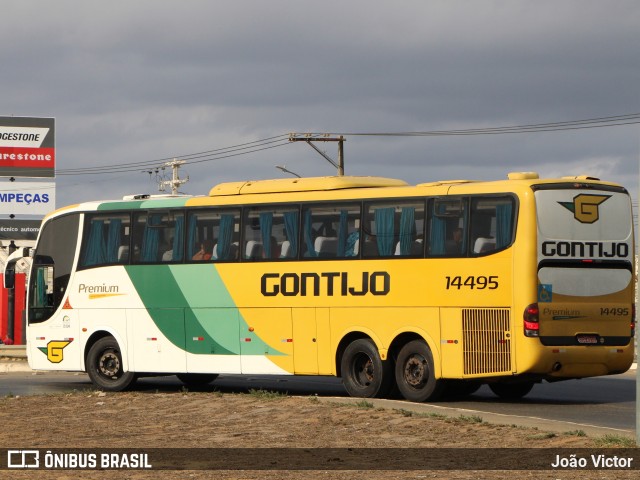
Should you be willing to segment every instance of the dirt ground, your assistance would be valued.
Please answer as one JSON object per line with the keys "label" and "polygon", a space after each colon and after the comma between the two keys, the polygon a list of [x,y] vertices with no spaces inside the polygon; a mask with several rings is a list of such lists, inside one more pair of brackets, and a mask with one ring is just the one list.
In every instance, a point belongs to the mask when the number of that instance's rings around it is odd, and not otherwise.
{"label": "dirt ground", "polygon": [[[0,444],[6,448],[44,449],[59,448],[76,448],[125,449],[182,448],[177,452],[188,457],[190,449],[217,448],[380,448],[382,463],[384,454],[398,453],[391,448],[424,448],[428,449],[461,448],[463,453],[480,447],[549,449],[551,453],[563,448],[583,448],[598,449],[633,446],[601,437],[592,438],[579,431],[554,433],[511,425],[491,425],[477,417],[451,417],[413,412],[403,408],[377,408],[365,400],[348,405],[338,403],[328,398],[292,396],[263,391],[244,393],[199,392],[183,389],[173,392],[143,392],[107,393],[96,391],[25,397],[8,396],[0,399]],[[587,478],[637,478],[633,471],[586,471],[520,470],[516,471],[466,470],[462,460],[458,470],[312,470],[220,470],[84,471],[62,470],[34,472],[0,470],[0,478],[36,478],[43,474],[49,479],[98,478],[146,478],[289,479],[326,478],[370,480],[404,478],[500,479],[505,477],[554,479]],[[371,466],[381,466],[375,459]]]}

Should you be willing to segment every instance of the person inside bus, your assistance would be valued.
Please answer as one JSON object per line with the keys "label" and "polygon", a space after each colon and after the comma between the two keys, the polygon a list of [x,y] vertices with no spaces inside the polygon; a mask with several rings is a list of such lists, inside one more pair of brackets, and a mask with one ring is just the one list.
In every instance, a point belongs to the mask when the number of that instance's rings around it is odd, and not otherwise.
{"label": "person inside bus", "polygon": [[462,246],[463,232],[462,228],[458,227],[453,230],[451,240],[447,240],[446,245],[446,254],[452,254],[456,255],[462,253]]}
{"label": "person inside bus", "polygon": [[209,239],[205,239],[201,244],[200,250],[193,255],[192,260],[201,261],[206,261],[211,259],[212,255],[213,247],[213,242]]}

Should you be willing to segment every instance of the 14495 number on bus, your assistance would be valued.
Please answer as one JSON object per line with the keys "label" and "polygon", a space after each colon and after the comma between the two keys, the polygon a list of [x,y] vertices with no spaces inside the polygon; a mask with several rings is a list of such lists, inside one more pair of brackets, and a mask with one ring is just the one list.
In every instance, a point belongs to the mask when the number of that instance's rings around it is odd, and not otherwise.
{"label": "14495 number on bus", "polygon": [[498,276],[469,276],[465,278],[461,276],[447,276],[446,279],[447,284],[445,289],[457,289],[459,290],[465,288],[482,290],[483,289],[497,289],[499,285],[498,280]]}

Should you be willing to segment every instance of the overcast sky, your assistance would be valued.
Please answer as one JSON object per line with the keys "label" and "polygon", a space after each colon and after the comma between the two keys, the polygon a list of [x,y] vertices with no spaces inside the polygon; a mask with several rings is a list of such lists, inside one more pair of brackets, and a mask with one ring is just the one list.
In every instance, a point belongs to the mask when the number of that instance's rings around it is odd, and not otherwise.
{"label": "overcast sky", "polygon": [[[494,127],[587,119],[640,112],[640,2],[634,0],[329,1],[215,1],[211,0],[41,1],[3,1],[0,34],[0,116],[40,116],[56,118],[57,205],[145,192],[157,193],[157,184],[143,171],[79,176],[61,175],[68,169],[158,160],[228,147],[292,132],[402,132]],[[445,179],[502,179],[510,171],[537,171],[543,176],[589,174],[625,184],[635,196],[638,186],[640,125],[529,134],[441,137],[346,137],[346,174],[389,176],[415,183]],[[191,178],[181,191],[205,195],[218,182],[283,177],[274,165],[283,165],[303,176],[332,175],[336,170],[306,144],[281,141],[282,146],[250,154],[185,165],[180,174]],[[336,144],[319,145],[336,159]]]}

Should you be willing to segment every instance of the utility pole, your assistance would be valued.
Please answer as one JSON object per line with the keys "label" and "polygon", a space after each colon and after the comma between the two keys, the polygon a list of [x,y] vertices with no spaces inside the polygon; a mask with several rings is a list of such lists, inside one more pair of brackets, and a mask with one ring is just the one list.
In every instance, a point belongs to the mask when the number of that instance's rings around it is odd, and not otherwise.
{"label": "utility pole", "polygon": [[[343,145],[346,140],[342,135],[338,137],[331,137],[327,135],[320,137],[312,137],[311,134],[304,134],[290,133],[289,141],[294,142],[301,141],[305,142],[315,150],[337,169],[338,176],[344,176],[344,147]],[[315,146],[312,142],[338,142],[338,164],[324,152]]]}
{"label": "utility pole", "polygon": [[163,180],[159,181],[159,191],[164,192],[166,187],[171,187],[171,195],[177,195],[179,194],[178,190],[180,186],[188,182],[189,180],[189,176],[185,179],[179,179],[179,167],[187,162],[180,160],[174,159],[173,161],[168,162],[164,164],[164,167],[170,167],[172,170],[172,178],[169,180]]}

